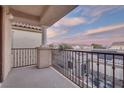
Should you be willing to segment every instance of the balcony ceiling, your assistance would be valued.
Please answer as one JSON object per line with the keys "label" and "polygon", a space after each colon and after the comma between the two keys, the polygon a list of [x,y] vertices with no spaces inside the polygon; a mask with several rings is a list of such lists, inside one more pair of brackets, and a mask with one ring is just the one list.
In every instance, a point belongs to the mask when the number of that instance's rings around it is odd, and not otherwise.
{"label": "balcony ceiling", "polygon": [[11,5],[13,6],[9,6],[10,13],[14,16],[12,20],[18,22],[20,22],[30,24],[42,26],[41,25],[47,26],[51,26],[52,25],[59,20],[68,13],[72,10],[78,6],[72,5]]}

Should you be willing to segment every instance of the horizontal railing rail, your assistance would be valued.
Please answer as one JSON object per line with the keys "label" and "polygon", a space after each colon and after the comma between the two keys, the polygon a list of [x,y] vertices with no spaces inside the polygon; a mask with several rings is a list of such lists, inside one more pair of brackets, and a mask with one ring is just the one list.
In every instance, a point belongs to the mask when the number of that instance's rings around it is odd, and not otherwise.
{"label": "horizontal railing rail", "polygon": [[107,88],[124,87],[124,54],[122,53],[113,52],[101,51],[88,51],[70,50],[61,50],[53,49],[52,52],[52,66],[66,77],[68,78],[76,84],[81,87],[95,87],[99,88],[99,87],[103,88]]}
{"label": "horizontal railing rail", "polygon": [[37,64],[37,49],[35,48],[12,48],[12,60],[14,69],[16,67],[21,67],[35,65]]}

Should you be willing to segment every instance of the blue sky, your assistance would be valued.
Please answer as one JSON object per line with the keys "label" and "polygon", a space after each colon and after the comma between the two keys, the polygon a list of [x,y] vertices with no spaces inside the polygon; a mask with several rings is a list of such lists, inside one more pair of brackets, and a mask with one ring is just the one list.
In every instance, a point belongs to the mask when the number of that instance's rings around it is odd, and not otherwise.
{"label": "blue sky", "polygon": [[62,43],[79,44],[87,44],[89,45],[93,43],[101,44],[105,45],[109,45],[113,42],[124,41],[124,6],[117,6],[119,5],[112,6],[108,5],[110,6],[104,5],[105,6],[91,5],[81,5],[83,6],[79,6],[73,10],[68,14],[61,19],[49,28],[48,29],[48,42],[51,43]]}

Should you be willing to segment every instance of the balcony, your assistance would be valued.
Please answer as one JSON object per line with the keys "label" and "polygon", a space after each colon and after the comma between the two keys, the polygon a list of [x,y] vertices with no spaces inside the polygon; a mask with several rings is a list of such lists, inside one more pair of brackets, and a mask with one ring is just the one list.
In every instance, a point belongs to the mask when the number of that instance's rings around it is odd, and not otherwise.
{"label": "balcony", "polygon": [[31,67],[26,67],[16,68],[12,69],[12,70],[9,74],[7,78],[2,85],[3,88],[74,88],[78,87],[78,86],[71,82],[71,81],[64,77],[53,68],[52,67],[41,69],[36,69],[36,67],[34,66],[29,66]]}
{"label": "balcony", "polygon": [[[6,80],[3,82],[2,87],[38,87],[63,88],[73,88],[77,87],[88,88],[94,87],[101,88],[119,88],[124,87],[124,54],[122,53],[109,52],[97,51],[87,51],[67,50],[49,49],[33,48],[14,48],[16,49],[12,49],[13,57],[13,68],[11,72],[9,74]],[[37,68],[41,68],[42,69],[37,69]]]}

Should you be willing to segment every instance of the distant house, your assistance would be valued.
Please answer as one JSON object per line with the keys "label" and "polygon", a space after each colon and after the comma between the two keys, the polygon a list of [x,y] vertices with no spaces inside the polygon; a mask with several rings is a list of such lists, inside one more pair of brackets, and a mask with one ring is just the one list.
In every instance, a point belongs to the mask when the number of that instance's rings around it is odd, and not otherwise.
{"label": "distant house", "polygon": [[124,50],[124,42],[113,42],[109,49],[116,50]]}
{"label": "distant house", "polygon": [[82,45],[82,49],[87,50],[92,50],[93,48],[93,46],[89,45]]}
{"label": "distant house", "polygon": [[86,50],[90,50],[94,48],[90,45],[78,44],[72,44],[73,49],[77,50],[81,49]]}
{"label": "distant house", "polygon": [[72,45],[72,48],[75,50],[80,50],[82,48],[80,46],[76,45]]}
{"label": "distant house", "polygon": [[59,47],[59,44],[53,44],[53,48],[56,49],[60,48]]}

